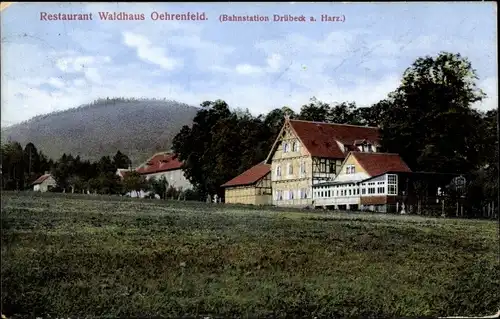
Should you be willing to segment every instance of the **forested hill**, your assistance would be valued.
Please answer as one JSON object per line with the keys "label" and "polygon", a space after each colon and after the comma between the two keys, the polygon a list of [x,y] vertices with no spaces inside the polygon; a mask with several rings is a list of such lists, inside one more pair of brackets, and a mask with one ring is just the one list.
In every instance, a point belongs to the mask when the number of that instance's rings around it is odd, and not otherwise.
{"label": "forested hill", "polygon": [[96,160],[105,155],[113,155],[118,150],[128,155],[135,165],[149,156],[155,151],[169,149],[173,138],[180,130],[183,125],[190,125],[196,113],[198,108],[174,101],[149,99],[139,99],[110,98],[97,100],[92,103],[71,109],[34,117],[28,121],[2,129],[2,143],[9,140],[17,141],[24,145],[29,142],[34,143],[43,153],[56,160],[64,153],[69,153],[80,156],[85,159]]}

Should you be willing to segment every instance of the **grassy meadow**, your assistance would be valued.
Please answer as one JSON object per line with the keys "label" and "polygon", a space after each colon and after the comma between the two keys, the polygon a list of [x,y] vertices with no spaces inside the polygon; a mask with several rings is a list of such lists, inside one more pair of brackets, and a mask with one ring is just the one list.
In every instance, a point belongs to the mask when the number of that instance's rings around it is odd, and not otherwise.
{"label": "grassy meadow", "polygon": [[2,193],[1,236],[2,313],[9,317],[147,317],[151,316],[174,317],[187,316],[270,317],[300,316],[333,318],[357,316],[378,318],[409,316],[491,315],[500,307],[497,224],[491,221],[425,218],[421,217],[339,212],[329,213],[310,211],[275,210],[197,203],[60,194]]}

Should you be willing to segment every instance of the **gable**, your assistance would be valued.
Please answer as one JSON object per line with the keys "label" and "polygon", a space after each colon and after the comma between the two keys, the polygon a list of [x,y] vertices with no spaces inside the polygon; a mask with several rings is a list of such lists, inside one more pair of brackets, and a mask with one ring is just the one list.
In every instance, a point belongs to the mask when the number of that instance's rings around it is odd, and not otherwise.
{"label": "gable", "polygon": [[[364,168],[352,154],[353,153],[349,153],[349,154],[343,162],[341,166],[339,174],[335,177],[334,182],[356,181],[360,181],[370,177],[368,173]],[[354,167],[354,171],[349,174],[347,172],[347,167]]]}
{"label": "gable", "polygon": [[351,155],[355,157],[358,162],[370,176],[375,176],[387,173],[388,172],[411,172],[411,170],[398,154],[388,153],[374,153],[352,152]]}
{"label": "gable", "polygon": [[346,174],[346,168],[349,166],[354,166],[355,169],[355,173],[363,173],[367,174],[366,170],[361,165],[355,157],[350,154],[346,157],[346,158],[342,164],[341,169],[339,173],[339,175]]}
{"label": "gable", "polygon": [[293,152],[293,144],[296,143],[297,149],[301,156],[307,156],[310,154],[304,144],[296,133],[293,128],[290,124],[289,120],[287,119],[284,124],[277,137],[266,159],[265,163],[270,163],[273,158],[283,158],[284,154],[284,147],[286,143],[291,156],[297,156],[297,152]]}

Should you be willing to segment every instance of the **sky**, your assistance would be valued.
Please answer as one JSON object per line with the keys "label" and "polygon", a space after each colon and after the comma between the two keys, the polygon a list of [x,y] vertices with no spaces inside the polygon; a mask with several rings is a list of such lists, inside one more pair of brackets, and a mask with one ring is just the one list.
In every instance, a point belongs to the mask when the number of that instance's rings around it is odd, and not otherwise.
{"label": "sky", "polygon": [[[285,106],[298,110],[313,97],[328,103],[354,101],[359,106],[369,106],[384,98],[399,85],[404,71],[419,57],[428,55],[435,56],[442,51],[459,53],[469,59],[479,75],[478,85],[489,97],[474,107],[484,110],[498,107],[498,79],[496,21],[496,4],[491,2],[461,3],[410,3],[397,2],[393,3],[91,3],[16,3],[1,11],[1,127],[27,120],[34,116],[75,107],[103,97],[129,97],[164,98],[195,105],[207,100],[224,99],[231,107],[247,109],[254,114],[265,113],[274,108]],[[152,12],[163,13],[205,13],[206,21],[152,21]],[[92,13],[92,21],[42,21],[41,12],[52,13]],[[144,13],[144,21],[102,21],[98,12]],[[221,14],[270,16],[270,22],[220,22]],[[306,22],[273,22],[273,15],[305,16]],[[320,22],[323,14],[341,17],[340,21]]]}

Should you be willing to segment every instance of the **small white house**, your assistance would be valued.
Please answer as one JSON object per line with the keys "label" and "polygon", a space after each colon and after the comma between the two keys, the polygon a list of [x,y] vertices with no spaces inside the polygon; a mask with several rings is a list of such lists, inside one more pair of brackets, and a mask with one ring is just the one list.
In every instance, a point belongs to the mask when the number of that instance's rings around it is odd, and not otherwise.
{"label": "small white house", "polygon": [[44,192],[46,192],[50,190],[55,187],[56,187],[57,183],[53,177],[50,173],[46,172],[45,174],[41,176],[36,180],[32,183],[33,187],[33,191]]}
{"label": "small white house", "polygon": [[[122,180],[128,172],[133,171],[137,172],[146,178],[146,180],[165,178],[168,182],[168,186],[180,190],[186,190],[193,189],[192,185],[186,178],[182,169],[182,162],[179,161],[175,155],[169,152],[160,152],[155,154],[146,161],[133,170],[131,169],[118,169],[116,173]],[[149,192],[145,191],[138,192],[130,192],[126,196],[143,198],[149,195]]]}
{"label": "small white house", "polygon": [[193,189],[193,185],[186,178],[182,169],[182,164],[175,155],[169,152],[161,152],[155,154],[136,169],[136,170],[148,180],[153,178],[158,179],[164,177],[167,181],[170,187],[186,190]]}

